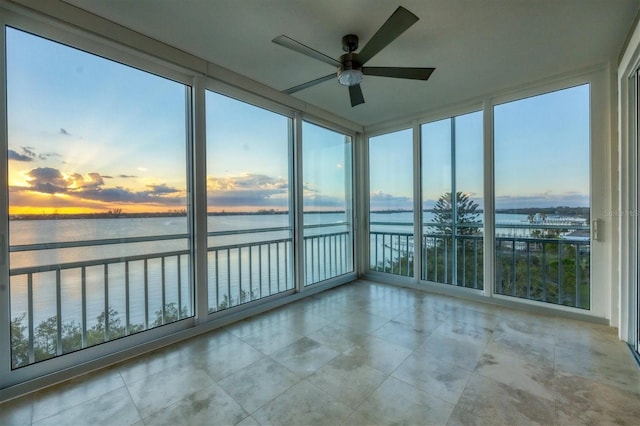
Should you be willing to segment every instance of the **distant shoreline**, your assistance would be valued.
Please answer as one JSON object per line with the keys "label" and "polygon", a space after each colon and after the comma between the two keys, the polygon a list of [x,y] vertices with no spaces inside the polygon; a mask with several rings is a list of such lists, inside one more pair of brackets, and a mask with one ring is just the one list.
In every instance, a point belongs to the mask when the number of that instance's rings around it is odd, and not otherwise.
{"label": "distant shoreline", "polygon": [[[186,211],[176,211],[174,212],[157,212],[135,213],[114,212],[98,213],[62,214],[37,214],[9,215],[9,220],[49,220],[82,219],[150,218],[163,217],[186,217]],[[539,214],[552,215],[589,217],[590,210],[589,207],[572,207],[560,206],[558,207],[502,209],[498,209],[494,212],[501,214],[513,214],[532,215]],[[249,211],[241,212],[208,212],[206,216],[235,216],[258,215],[287,215],[290,211],[262,210],[250,212]],[[373,211],[370,213],[381,214],[411,213],[411,210],[397,209],[395,210],[387,210]],[[345,210],[334,210],[330,211],[313,211],[305,213],[324,214],[344,214]],[[434,209],[426,209],[422,211],[433,213]],[[483,210],[477,210],[477,213],[483,213]]]}
{"label": "distant shoreline", "polygon": [[[186,212],[181,211],[179,212],[163,212],[131,213],[90,213],[68,214],[35,214],[9,215],[9,220],[60,220],[83,219],[106,219],[147,218],[170,217],[187,217]],[[258,215],[285,215],[289,213],[288,211],[281,211],[261,210],[253,212],[208,212],[206,216],[235,216]],[[306,213],[323,214],[342,214],[346,211],[315,211]]]}

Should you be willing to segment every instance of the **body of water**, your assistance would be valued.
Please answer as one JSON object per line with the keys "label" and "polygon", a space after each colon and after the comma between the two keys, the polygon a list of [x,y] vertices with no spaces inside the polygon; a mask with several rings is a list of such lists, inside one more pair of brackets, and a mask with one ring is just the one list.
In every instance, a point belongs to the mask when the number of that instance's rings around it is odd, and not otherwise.
{"label": "body of water", "polygon": [[[215,310],[228,297],[238,302],[240,296],[240,281],[251,277],[255,296],[273,294],[293,287],[291,230],[289,216],[285,214],[215,215],[208,217],[208,247],[230,247],[246,244],[245,249],[209,251],[209,306]],[[186,217],[168,217],[35,220],[14,220],[10,222],[10,246],[35,244],[188,234],[189,225]],[[145,273],[148,286],[148,309],[150,317],[162,309],[163,287],[165,303],[181,303],[191,314],[193,295],[190,285],[190,255],[156,257],[145,264],[142,260],[129,262],[129,295],[131,323],[145,323]],[[63,322],[80,322],[82,309],[82,281],[85,285],[88,328],[107,305],[122,313],[126,310],[125,262],[118,262],[109,266],[99,265],[63,270],[60,274],[60,293]],[[10,265],[12,269],[105,259],[119,259],[132,256],[184,251],[190,249],[191,242],[187,237],[179,239],[14,252],[10,253]],[[306,241],[307,282],[314,282],[352,270],[351,237],[315,240]],[[32,274],[34,320],[35,324],[56,314],[56,271]],[[305,237],[351,231],[351,226],[345,223],[345,213],[309,213],[304,215]],[[409,212],[373,213],[370,218],[372,231],[412,233],[413,214]],[[27,274],[11,278],[11,315],[14,319],[28,311],[27,288]],[[496,218],[497,223],[507,227],[529,224],[527,215],[500,214]],[[426,223],[434,221],[433,213],[427,212],[423,216]],[[335,269],[323,270],[326,263],[335,264]],[[285,241],[279,244],[267,243],[276,240]],[[517,232],[530,232],[525,229]]]}

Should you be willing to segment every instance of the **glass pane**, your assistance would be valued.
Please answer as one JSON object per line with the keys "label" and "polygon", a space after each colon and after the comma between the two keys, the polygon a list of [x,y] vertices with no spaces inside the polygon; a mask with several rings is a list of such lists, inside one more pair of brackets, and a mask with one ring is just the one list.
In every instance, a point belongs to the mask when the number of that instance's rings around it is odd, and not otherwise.
{"label": "glass pane", "polygon": [[426,124],[421,127],[422,153],[423,250],[422,269],[422,279],[430,281],[473,288],[482,289],[483,260],[482,243],[482,190],[483,174],[482,170],[483,148],[482,113],[477,112]]}
{"label": "glass pane", "polygon": [[408,129],[375,137],[369,138],[370,230],[370,261],[369,266],[371,270],[407,276],[413,276],[413,158],[413,131]]}
{"label": "glass pane", "polygon": [[589,144],[590,138],[589,85],[584,85],[495,106],[494,112],[496,236],[496,272],[495,293],[586,309],[590,309],[590,245]]}
{"label": "glass pane", "polygon": [[302,131],[303,135],[304,232],[305,285],[312,284],[353,271],[351,179],[351,169],[352,148],[351,137],[303,121]]}
{"label": "glass pane", "polygon": [[294,285],[292,270],[292,229],[290,211],[290,182],[289,139],[291,120],[283,116],[207,90],[206,95],[207,149],[208,245],[208,282],[209,312],[215,312],[291,289]]}
{"label": "glass pane", "polygon": [[188,317],[193,315],[193,289],[190,277],[190,239],[187,212],[189,207],[187,181],[185,100],[191,89],[181,84],[7,27],[8,150],[8,183],[9,187],[12,359],[14,368]]}

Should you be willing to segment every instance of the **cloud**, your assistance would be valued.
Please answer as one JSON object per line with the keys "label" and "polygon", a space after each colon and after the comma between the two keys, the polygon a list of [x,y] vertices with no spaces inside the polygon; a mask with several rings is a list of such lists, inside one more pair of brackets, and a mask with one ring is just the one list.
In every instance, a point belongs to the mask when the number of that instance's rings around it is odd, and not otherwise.
{"label": "cloud", "polygon": [[15,151],[16,150],[9,149],[8,152],[8,160],[27,162],[33,161],[33,157],[24,152],[24,148],[22,154]]}
{"label": "cloud", "polygon": [[48,158],[55,157],[61,157],[61,155],[57,153],[49,152],[51,153],[44,153],[38,154],[38,158],[42,160],[47,160]]}
{"label": "cloud", "polygon": [[29,185],[29,189],[39,192],[50,194],[61,193],[67,193],[67,188],[69,183],[58,169],[46,167],[33,169],[27,173],[27,180]]}
{"label": "cloud", "polygon": [[577,207],[585,207],[589,206],[590,196],[587,194],[571,191],[553,194],[549,190],[541,193],[526,195],[508,195],[496,197],[496,209],[503,209],[545,207],[556,207],[560,206]]}
{"label": "cloud", "polygon": [[76,173],[69,177],[70,186],[72,186],[77,190],[97,189],[104,185],[104,178],[99,173],[93,172],[88,174],[86,178],[80,174]]}
{"label": "cloud", "polygon": [[210,206],[217,207],[280,207],[284,208],[288,207],[289,185],[285,178],[271,176],[260,174],[244,174],[239,176],[221,177],[208,177],[208,202]]}
{"label": "cloud", "polygon": [[385,193],[380,190],[370,194],[370,210],[410,210],[413,208],[413,200],[411,197],[401,196]]}
{"label": "cloud", "polygon": [[46,160],[52,157],[61,157],[61,155],[57,153],[53,152],[43,153],[38,154],[32,147],[21,147],[21,152],[11,149],[8,150],[8,160],[28,162],[33,161],[37,158],[41,160]]}
{"label": "cloud", "polygon": [[171,187],[164,183],[155,185],[148,185],[144,191],[134,191],[120,186],[116,187],[105,188],[105,178],[111,178],[94,172],[83,175],[79,173],[74,173],[66,176],[58,169],[47,167],[34,168],[26,173],[27,187],[12,187],[11,190],[15,193],[25,190],[39,192],[45,194],[65,194],[75,199],[75,203],[84,205],[86,200],[105,202],[136,203],[149,203],[171,205],[180,205],[186,202],[184,195],[182,190]]}
{"label": "cloud", "polygon": [[158,195],[171,194],[176,193],[181,191],[177,188],[173,188],[169,187],[165,184],[161,184],[159,185],[147,185],[146,187],[150,189],[148,192],[151,195]]}
{"label": "cloud", "polygon": [[186,202],[184,197],[162,197],[154,194],[148,191],[132,191],[123,187],[120,186],[112,188],[107,188],[84,190],[73,194],[84,199],[106,202],[133,203],[147,203],[171,205],[182,205]]}
{"label": "cloud", "polygon": [[36,154],[33,147],[21,147],[24,154],[34,158],[36,157]]}
{"label": "cloud", "polygon": [[121,174],[117,176],[120,178],[134,178],[138,177],[135,175],[131,175]]}
{"label": "cloud", "polygon": [[62,128],[60,128],[59,133],[60,134],[66,136],[71,136],[71,135],[66,129]]}

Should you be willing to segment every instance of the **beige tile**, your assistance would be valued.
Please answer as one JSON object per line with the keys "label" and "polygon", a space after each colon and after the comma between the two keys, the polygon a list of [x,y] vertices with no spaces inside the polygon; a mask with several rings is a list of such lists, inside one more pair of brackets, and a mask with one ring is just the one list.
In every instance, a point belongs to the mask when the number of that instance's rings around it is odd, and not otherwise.
{"label": "beige tile", "polygon": [[336,324],[330,324],[308,335],[308,337],[338,352],[343,352],[357,344],[360,341],[366,337],[366,333],[354,329]]}
{"label": "beige tile", "polygon": [[389,342],[397,344],[406,348],[413,350],[424,343],[430,334],[432,330],[420,328],[415,328],[405,324],[391,320],[371,334]]}
{"label": "beige tile", "polygon": [[477,324],[469,323],[449,318],[440,325],[433,333],[434,334],[442,335],[460,339],[467,341],[472,340],[483,342],[488,342],[493,335],[493,329],[489,328],[482,324]]}
{"label": "beige tile", "polygon": [[263,353],[266,354],[270,354],[289,345],[299,339],[303,337],[303,336],[293,331],[289,328],[285,327],[279,323],[275,323],[255,334],[243,338],[244,341]]}
{"label": "beige tile", "polygon": [[280,324],[298,334],[303,335],[307,335],[330,324],[333,321],[323,316],[305,311],[301,311],[293,314],[291,318],[278,324]]}
{"label": "beige tile", "polygon": [[225,327],[225,331],[232,333],[235,336],[241,338],[249,336],[258,333],[264,329],[269,327],[273,324],[281,322],[283,320],[272,315],[266,316],[259,315],[237,322]]}
{"label": "beige tile", "polygon": [[481,358],[488,343],[483,340],[465,339],[457,338],[439,333],[432,333],[425,342],[425,343],[416,349],[416,352],[424,352],[431,356],[470,371],[474,370],[478,362]]}
{"label": "beige tile", "polygon": [[172,346],[162,350],[153,352],[133,359],[120,364],[115,367],[127,385],[149,376],[167,369],[177,367],[189,361],[189,357],[177,346]]}
{"label": "beige tile", "polygon": [[145,418],[153,414],[198,391],[212,386],[215,383],[205,370],[194,366],[188,365],[173,369],[169,369],[152,375],[128,385],[129,392],[142,418]]}
{"label": "beige tile", "polygon": [[213,379],[217,381],[222,379],[247,366],[264,357],[265,355],[242,340],[234,339],[231,343],[221,346],[203,354],[199,357],[193,359],[193,364],[206,371]]}
{"label": "beige tile", "polygon": [[108,369],[103,371],[87,375],[82,376],[64,383],[35,393],[33,401],[33,420],[34,422],[59,413],[68,409],[82,404],[88,401],[105,394],[113,390],[123,387],[125,384],[118,372],[112,369]]}
{"label": "beige tile", "polygon": [[379,425],[375,423],[370,419],[366,417],[358,411],[354,411],[340,426],[376,426]]}
{"label": "beige tile", "polygon": [[474,373],[471,377],[467,386],[463,392],[449,420],[448,425],[466,425],[470,424],[481,425],[551,425],[555,423],[554,402],[550,400],[538,397],[530,393],[498,383]]}
{"label": "beige tile", "polygon": [[449,317],[449,313],[444,312],[438,308],[432,308],[423,306],[422,309],[408,309],[394,318],[394,321],[405,324],[413,328],[428,332],[432,332],[436,329]]}
{"label": "beige tile", "polygon": [[240,422],[248,416],[248,413],[230,396],[217,384],[213,384],[210,386],[190,394],[165,408],[144,419],[145,425],[234,425]]}
{"label": "beige tile", "polygon": [[247,412],[251,413],[276,397],[300,381],[298,376],[270,358],[264,358],[247,367],[232,374],[219,382],[220,386],[232,396],[237,401],[238,401]]}
{"label": "beige tile", "polygon": [[0,404],[0,425],[15,426],[30,425],[32,421],[33,403],[33,395],[27,395],[22,397],[9,401]]}
{"label": "beige tile", "polygon": [[640,394],[640,370],[634,362],[631,354],[625,343],[618,341],[607,346],[607,349],[600,347],[587,349],[579,351],[558,346],[555,349],[555,365],[557,373],[576,375],[597,381],[630,392]]}
{"label": "beige tile", "polygon": [[372,336],[363,339],[351,348],[343,353],[352,356],[384,373],[389,374],[407,358],[412,351],[404,347]]}
{"label": "beige tile", "polygon": [[640,395],[624,391],[620,389],[577,376],[561,375],[556,378],[556,410],[558,424],[609,424],[630,425],[640,423]]}
{"label": "beige tile", "polygon": [[344,422],[352,412],[348,407],[331,397],[323,391],[307,381],[303,380],[275,399],[251,415],[262,425],[338,425]]}
{"label": "beige tile", "polygon": [[326,364],[307,379],[311,383],[325,391],[334,398],[353,409],[357,408],[363,400],[381,384],[386,378],[385,374],[363,363],[356,357],[345,355],[340,355]]}
{"label": "beige tile", "polygon": [[337,324],[348,327],[365,332],[370,333],[381,327],[389,321],[388,319],[372,314],[360,311],[351,311],[340,317],[335,320]]}
{"label": "beige tile", "polygon": [[471,371],[465,370],[455,365],[440,361],[431,355],[423,352],[416,352],[411,355],[393,372],[392,376],[405,382],[424,392],[433,394],[444,400],[453,404],[457,402],[471,375]]}
{"label": "beige tile", "polygon": [[443,425],[447,420],[455,406],[433,395],[425,393],[393,377],[389,377],[382,385],[368,397],[356,412],[370,424],[376,424],[387,425],[391,424],[414,425]]}
{"label": "beige tile", "polygon": [[201,335],[192,338],[178,343],[174,346],[185,352],[191,357],[198,356],[202,353],[210,351],[238,340],[238,338],[232,333],[223,328]]}
{"label": "beige tile", "polygon": [[338,352],[315,341],[307,337],[298,340],[292,344],[272,354],[271,358],[278,362],[301,377],[305,377],[313,373],[325,364],[338,355]]}
{"label": "beige tile", "polygon": [[606,348],[607,345],[618,342],[619,340],[616,329],[605,325],[590,323],[583,321],[561,318],[554,318],[554,330],[555,344],[562,347],[579,350],[592,349],[598,347]]}
{"label": "beige tile", "polygon": [[506,333],[537,340],[544,343],[553,345],[555,343],[554,330],[554,322],[552,318],[547,318],[535,315],[527,314],[523,314],[517,317],[507,318],[500,318],[497,322],[495,329],[495,333]]}
{"label": "beige tile", "polygon": [[494,313],[486,309],[482,306],[469,302],[468,305],[459,306],[452,310],[447,320],[448,322],[455,323],[464,323],[490,330],[494,330],[500,321],[499,317]]}
{"label": "beige tile", "polygon": [[[488,344],[485,352],[478,364],[475,371],[479,374],[495,381],[546,399],[553,400],[553,388],[554,372],[553,355],[554,351],[552,346],[530,339],[514,336],[502,336],[497,341],[493,341]],[[530,352],[526,353],[526,348],[530,348]]]}
{"label": "beige tile", "polygon": [[260,425],[252,416],[248,416],[240,422],[235,425],[237,426],[260,426]]}
{"label": "beige tile", "polygon": [[125,386],[119,388],[95,398],[34,423],[34,425],[41,426],[49,425],[53,426],[66,425],[133,425],[141,420],[137,410]]}

